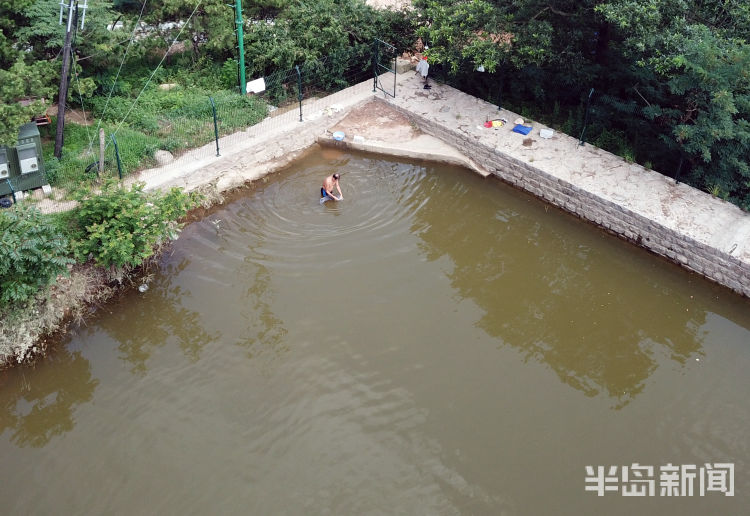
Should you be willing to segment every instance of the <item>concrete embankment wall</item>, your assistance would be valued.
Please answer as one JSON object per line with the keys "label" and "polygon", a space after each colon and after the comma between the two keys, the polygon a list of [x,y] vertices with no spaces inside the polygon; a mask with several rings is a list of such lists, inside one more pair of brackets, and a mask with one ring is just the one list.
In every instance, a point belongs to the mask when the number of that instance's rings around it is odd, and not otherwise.
{"label": "concrete embankment wall", "polygon": [[[729,244],[729,251],[708,243],[699,241],[688,234],[629,208],[623,203],[619,203],[592,192],[573,181],[557,177],[528,162],[500,151],[494,143],[475,136],[472,132],[443,123],[410,107],[389,102],[393,106],[412,119],[424,132],[460,149],[476,163],[497,177],[562,209],[605,228],[613,233],[721,284],[743,295],[750,297],[750,263],[734,256],[729,252],[738,252],[747,242]],[[719,233],[726,229],[716,226],[715,231]],[[736,207],[730,206],[726,209],[739,211]],[[694,192],[702,196],[709,196],[701,192]],[[724,202],[711,198],[710,202]],[[721,222],[721,217],[717,217],[717,224]],[[691,188],[681,184],[680,188]]]}

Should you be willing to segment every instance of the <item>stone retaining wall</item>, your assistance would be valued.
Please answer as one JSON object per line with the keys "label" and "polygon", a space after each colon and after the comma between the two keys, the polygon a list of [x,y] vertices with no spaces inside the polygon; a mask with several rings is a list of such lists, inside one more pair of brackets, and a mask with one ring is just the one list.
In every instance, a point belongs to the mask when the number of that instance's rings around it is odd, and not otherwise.
{"label": "stone retaining wall", "polygon": [[557,178],[534,166],[499,151],[485,143],[405,108],[389,102],[391,106],[408,116],[426,133],[460,149],[475,162],[497,177],[562,209],[600,226],[615,234],[702,275],[743,295],[750,297],[750,265],[722,250],[699,242],[689,236],[676,231],[611,201],[589,192],[568,181]]}

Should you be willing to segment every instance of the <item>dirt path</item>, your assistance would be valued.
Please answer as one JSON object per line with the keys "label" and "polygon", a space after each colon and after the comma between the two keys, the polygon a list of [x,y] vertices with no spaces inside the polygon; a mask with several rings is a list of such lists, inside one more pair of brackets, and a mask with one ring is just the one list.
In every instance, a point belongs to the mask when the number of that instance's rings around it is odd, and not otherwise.
{"label": "dirt path", "polygon": [[[93,117],[92,113],[82,111],[77,109],[67,108],[65,112],[65,123],[73,123],[90,126],[93,122]],[[58,114],[58,104],[53,104],[44,111],[49,117],[56,117]]]}

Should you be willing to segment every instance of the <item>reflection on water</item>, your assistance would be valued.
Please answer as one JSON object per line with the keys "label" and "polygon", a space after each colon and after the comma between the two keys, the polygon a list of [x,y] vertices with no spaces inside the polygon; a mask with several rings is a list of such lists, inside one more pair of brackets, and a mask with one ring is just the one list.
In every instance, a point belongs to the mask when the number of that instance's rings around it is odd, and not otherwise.
{"label": "reflection on water", "polygon": [[[131,292],[106,308],[110,316],[101,319],[98,326],[109,334],[116,343],[120,358],[130,364],[132,374],[143,375],[147,373],[147,362],[154,350],[174,340],[187,358],[195,362],[199,360],[202,349],[210,342],[219,338],[219,332],[208,332],[201,323],[200,314],[183,306],[184,300],[192,295],[181,286],[170,282],[170,275],[177,274],[187,266],[187,260],[174,261],[167,259],[162,268],[163,274],[157,275],[144,295]],[[140,301],[145,298],[149,299],[148,304]]]}
{"label": "reflection on water", "polygon": [[[414,231],[423,242],[422,249],[431,262],[448,255],[453,267],[447,274],[461,298],[471,298],[485,312],[477,324],[494,337],[521,350],[527,358],[549,364],[562,381],[591,396],[604,392],[614,400],[614,406],[622,407],[642,391],[645,382],[657,366],[657,357],[665,356],[681,364],[700,355],[702,339],[697,331],[705,322],[706,312],[685,296],[684,289],[673,289],[669,282],[643,281],[643,270],[653,269],[650,256],[633,257],[633,249],[609,236],[591,231],[571,241],[570,228],[578,222],[555,211],[539,210],[539,203],[533,201],[538,221],[528,221],[529,198],[521,197],[502,201],[455,180],[448,199],[429,195],[433,188],[412,202],[421,206],[415,213]],[[432,177],[426,182],[433,183],[444,178]],[[518,225],[526,227],[526,231],[518,231]]]}
{"label": "reflection on water", "polygon": [[245,336],[237,343],[247,350],[247,355],[250,359],[263,357],[267,360],[272,360],[274,356],[284,354],[290,350],[284,339],[288,332],[284,326],[282,321],[272,310],[272,300],[268,299],[271,295],[271,276],[267,268],[262,265],[257,265],[251,275],[252,279],[243,297],[243,302],[240,307],[240,315],[246,322]]}
{"label": "reflection on water", "polygon": [[[328,151],[308,153],[305,159],[188,226],[160,263],[147,292],[128,292],[107,306],[40,365],[0,374],[0,453],[5,473],[0,484],[2,514],[179,514],[739,514],[750,503],[749,438],[750,303],[498,183],[462,170]],[[634,500],[617,496],[600,498],[584,491],[584,466],[637,463],[654,465],[734,462],[737,498]],[[341,173],[345,202],[318,204],[320,180],[335,170]]]}
{"label": "reflection on water", "polygon": [[21,447],[41,447],[49,443],[52,438],[74,429],[73,411],[78,405],[91,401],[99,381],[92,376],[90,363],[78,351],[72,352],[62,348],[40,362],[36,367],[51,374],[37,374],[36,369],[22,368],[4,372],[0,377],[0,435],[7,431],[11,442]]}

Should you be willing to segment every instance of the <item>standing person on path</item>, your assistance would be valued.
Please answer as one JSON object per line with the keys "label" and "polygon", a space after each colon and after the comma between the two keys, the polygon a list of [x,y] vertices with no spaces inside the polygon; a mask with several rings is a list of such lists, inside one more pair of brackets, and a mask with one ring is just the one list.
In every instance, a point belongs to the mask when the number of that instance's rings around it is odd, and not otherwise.
{"label": "standing person on path", "polygon": [[[321,203],[326,202],[329,198],[338,201],[343,200],[343,195],[340,188],[339,181],[340,175],[337,173],[332,174],[324,179],[322,188],[321,189]],[[338,191],[340,197],[336,197],[333,192],[334,186]]]}
{"label": "standing person on path", "polygon": [[432,89],[428,82],[429,64],[427,60],[427,56],[423,56],[422,60],[420,60],[416,67],[417,74],[421,75],[424,80],[424,89]]}

